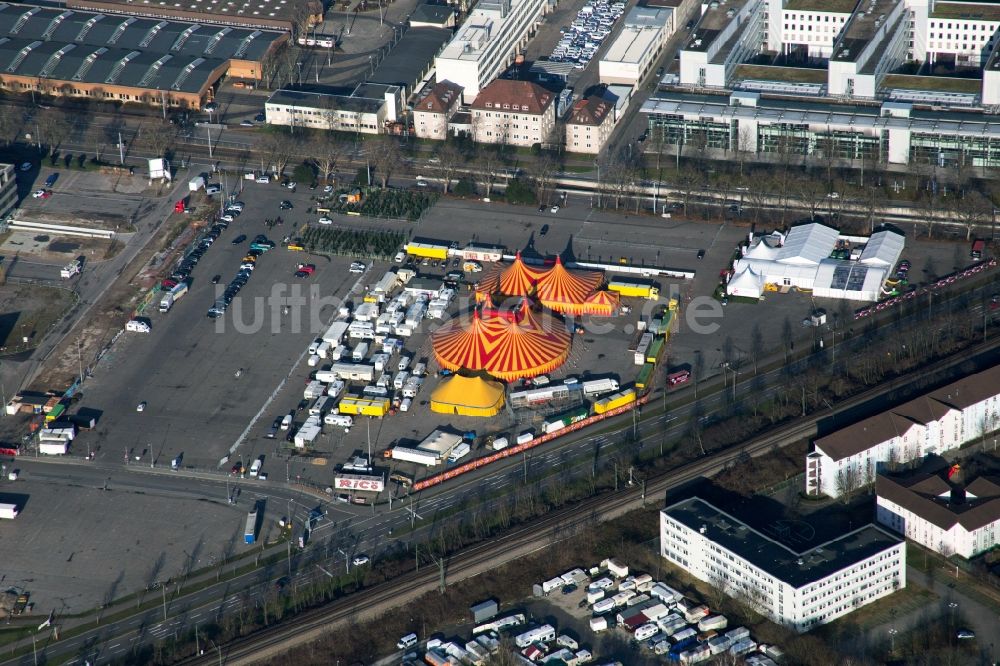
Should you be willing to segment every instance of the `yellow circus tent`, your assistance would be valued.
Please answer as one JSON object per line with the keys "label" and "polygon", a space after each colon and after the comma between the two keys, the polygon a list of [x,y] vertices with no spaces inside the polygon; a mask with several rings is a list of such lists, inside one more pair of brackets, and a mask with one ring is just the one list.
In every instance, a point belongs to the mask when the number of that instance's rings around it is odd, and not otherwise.
{"label": "yellow circus tent", "polygon": [[572,338],[561,321],[550,318],[540,320],[524,300],[519,309],[507,316],[481,316],[479,310],[474,310],[471,322],[456,319],[434,332],[431,338],[435,357],[441,366],[456,371],[460,370],[483,371],[496,378],[507,381],[544,374],[562,365],[568,357]]}
{"label": "yellow circus tent", "polygon": [[444,414],[478,417],[490,417],[499,413],[504,403],[504,389],[502,384],[477,377],[468,377],[461,375],[455,375],[440,384],[432,393],[430,407],[432,411]]}
{"label": "yellow circus tent", "polygon": [[600,272],[586,271],[568,271],[562,263],[561,259],[557,254],[555,264],[544,276],[538,285],[537,297],[544,306],[558,312],[579,313],[585,312],[585,304],[587,297],[593,293],[603,282],[603,276]]}
{"label": "yellow circus tent", "polygon": [[620,297],[615,293],[604,290],[593,292],[588,296],[583,307],[583,312],[589,314],[601,316],[613,316],[620,310]]}

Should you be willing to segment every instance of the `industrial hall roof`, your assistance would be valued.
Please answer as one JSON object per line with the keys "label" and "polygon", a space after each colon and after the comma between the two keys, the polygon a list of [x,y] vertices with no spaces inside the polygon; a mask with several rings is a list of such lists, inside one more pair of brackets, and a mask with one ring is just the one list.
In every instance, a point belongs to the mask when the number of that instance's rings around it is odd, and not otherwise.
{"label": "industrial hall roof", "polygon": [[494,377],[506,381],[535,376],[554,370],[565,362],[570,352],[571,336],[562,321],[534,312],[529,301],[525,298],[517,307],[506,312],[492,307],[487,315],[482,315],[478,309],[473,310],[472,320],[455,319],[432,333],[432,344],[435,356],[440,365],[451,370],[483,371]]}
{"label": "industrial hall roof", "polygon": [[11,75],[101,85],[110,85],[182,92],[200,92],[208,76],[231,59],[254,61],[261,60],[277,39],[285,37],[278,32],[223,27],[191,23],[0,3],[0,76]]}

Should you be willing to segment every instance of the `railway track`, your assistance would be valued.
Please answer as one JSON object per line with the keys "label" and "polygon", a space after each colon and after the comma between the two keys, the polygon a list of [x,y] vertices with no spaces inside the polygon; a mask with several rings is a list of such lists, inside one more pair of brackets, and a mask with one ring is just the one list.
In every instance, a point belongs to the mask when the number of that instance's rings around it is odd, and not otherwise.
{"label": "railway track", "polygon": [[[746,455],[757,457],[774,450],[817,435],[818,423],[824,418],[885,396],[910,383],[906,376],[893,382],[873,388],[839,404],[837,412],[821,413],[800,418],[772,432],[756,438],[745,444],[714,453],[709,457],[693,461],[673,470],[658,473],[648,478],[644,490],[637,486],[587,499],[575,506],[559,510],[494,540],[468,548],[446,559],[445,568],[446,579],[450,584],[467,579],[575,535],[583,528],[617,517],[653,501],[662,504],[668,493],[699,478],[716,474]],[[371,618],[411,601],[439,587],[439,567],[432,566],[419,572],[414,571],[299,615],[291,621],[265,629],[229,644],[222,657],[226,664],[249,664],[283,653],[292,647],[318,639],[343,622]],[[981,343],[952,358],[941,360],[915,373],[921,377],[934,377],[981,355],[998,351],[1000,338]],[[207,655],[189,657],[180,664],[208,666],[219,661],[218,655]]]}

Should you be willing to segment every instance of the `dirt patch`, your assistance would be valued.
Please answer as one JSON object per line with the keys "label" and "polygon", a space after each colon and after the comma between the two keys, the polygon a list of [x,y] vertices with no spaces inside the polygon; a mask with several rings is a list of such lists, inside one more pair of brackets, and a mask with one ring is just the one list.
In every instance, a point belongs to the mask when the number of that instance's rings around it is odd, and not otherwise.
{"label": "dirt patch", "polygon": [[5,356],[21,353],[36,347],[49,330],[75,303],[76,297],[71,291],[61,288],[19,284],[7,284],[0,287],[0,354]]}
{"label": "dirt patch", "polygon": [[14,231],[5,237],[0,245],[0,254],[19,255],[30,254],[34,259],[62,264],[82,254],[90,261],[107,259],[114,255],[109,253],[117,245],[114,254],[120,251],[121,241],[94,238],[64,237],[20,231]]}

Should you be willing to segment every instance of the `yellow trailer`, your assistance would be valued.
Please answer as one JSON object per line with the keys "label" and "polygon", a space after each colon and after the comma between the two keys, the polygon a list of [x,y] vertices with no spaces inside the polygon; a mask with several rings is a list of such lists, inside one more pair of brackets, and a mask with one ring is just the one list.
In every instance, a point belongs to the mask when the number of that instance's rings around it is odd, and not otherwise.
{"label": "yellow trailer", "polygon": [[608,290],[615,292],[624,297],[629,297],[644,298],[650,300],[656,300],[659,296],[659,289],[656,284],[649,282],[616,278],[608,282]]}
{"label": "yellow trailer", "polygon": [[345,396],[338,405],[340,414],[361,415],[376,417],[383,417],[388,413],[390,406],[390,401],[386,398],[376,398],[372,399],[352,396]]}
{"label": "yellow trailer", "polygon": [[634,389],[626,389],[601,399],[594,404],[594,410],[596,414],[603,414],[616,408],[632,403],[636,400],[636,393]]}
{"label": "yellow trailer", "polygon": [[442,260],[447,259],[449,250],[449,245],[429,242],[410,242],[405,247],[407,254],[421,258],[437,259]]}

